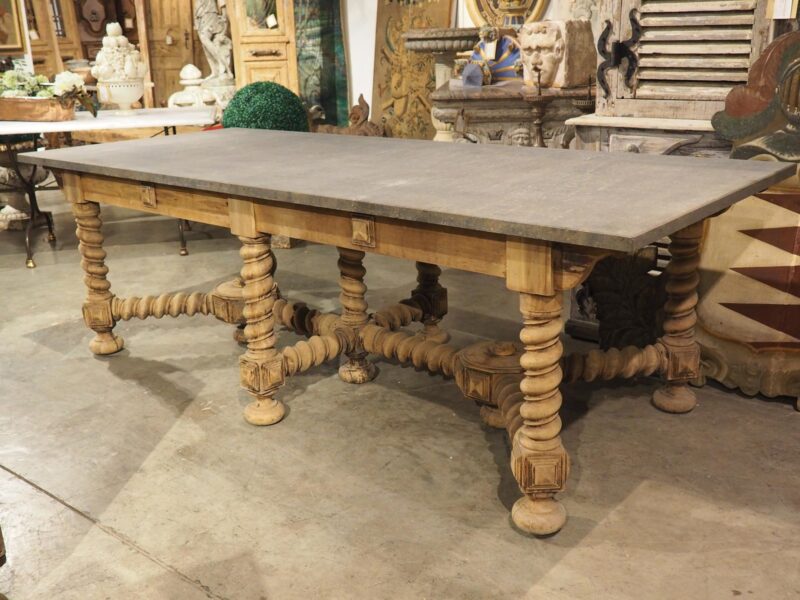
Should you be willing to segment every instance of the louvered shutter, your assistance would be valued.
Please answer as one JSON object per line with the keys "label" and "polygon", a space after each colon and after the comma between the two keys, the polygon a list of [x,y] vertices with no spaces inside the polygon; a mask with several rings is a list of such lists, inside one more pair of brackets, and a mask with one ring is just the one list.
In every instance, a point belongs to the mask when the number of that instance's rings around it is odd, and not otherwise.
{"label": "louvered shutter", "polygon": [[637,9],[643,34],[635,51],[640,61],[633,87],[629,88],[620,76],[614,76],[613,97],[608,100],[602,114],[630,116],[707,119],[723,107],[725,97],[733,86],[745,83],[749,67],[766,45],[769,23],[765,16],[767,0],[621,0],[614,3],[615,35],[622,39],[630,37],[631,29],[628,16],[631,9]]}

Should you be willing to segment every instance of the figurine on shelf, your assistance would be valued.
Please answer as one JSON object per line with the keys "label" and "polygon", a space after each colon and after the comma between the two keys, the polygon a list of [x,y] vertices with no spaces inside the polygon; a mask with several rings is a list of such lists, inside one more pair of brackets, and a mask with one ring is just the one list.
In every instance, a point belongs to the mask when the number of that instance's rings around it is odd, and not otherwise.
{"label": "figurine on shelf", "polygon": [[480,41],[475,46],[469,62],[480,66],[482,71],[488,70],[489,76],[484,78],[484,84],[489,85],[493,83],[518,79],[519,75],[515,65],[520,58],[520,50],[512,30],[503,30],[493,27],[484,26],[480,30]]}
{"label": "figurine on shelf", "polygon": [[358,103],[352,107],[349,113],[349,126],[345,127],[338,127],[321,123],[325,116],[324,109],[318,105],[313,106],[309,111],[310,129],[312,132],[345,135],[349,135],[379,137],[388,137],[385,128],[381,125],[374,123],[369,120],[370,110],[370,106],[366,101],[362,93],[358,98]]}

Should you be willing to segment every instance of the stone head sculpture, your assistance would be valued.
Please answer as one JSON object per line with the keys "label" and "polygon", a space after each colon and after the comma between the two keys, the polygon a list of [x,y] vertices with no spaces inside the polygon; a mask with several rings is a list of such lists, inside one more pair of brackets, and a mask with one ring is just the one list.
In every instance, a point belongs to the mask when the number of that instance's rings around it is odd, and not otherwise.
{"label": "stone head sculpture", "polygon": [[541,87],[551,87],[554,82],[559,71],[564,57],[564,40],[558,23],[545,21],[526,24],[518,31],[518,36],[523,64],[525,81],[533,84],[538,83],[540,76]]}
{"label": "stone head sculpture", "polygon": [[571,21],[545,21],[528,23],[522,26],[517,35],[523,66],[523,77],[527,85],[536,85],[540,82],[542,87],[568,88],[587,85],[595,66],[594,46],[590,22],[581,20]]}
{"label": "stone head sculpture", "polygon": [[510,142],[512,146],[531,146],[532,142],[531,133],[529,129],[525,127],[520,127],[511,131],[510,136]]}

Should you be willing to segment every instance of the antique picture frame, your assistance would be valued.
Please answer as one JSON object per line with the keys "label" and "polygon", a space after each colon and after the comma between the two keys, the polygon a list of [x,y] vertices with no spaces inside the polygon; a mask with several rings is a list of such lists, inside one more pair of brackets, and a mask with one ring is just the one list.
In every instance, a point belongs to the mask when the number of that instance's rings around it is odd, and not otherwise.
{"label": "antique picture frame", "polygon": [[20,19],[20,11],[19,0],[0,0],[0,51],[24,51],[25,47]]}

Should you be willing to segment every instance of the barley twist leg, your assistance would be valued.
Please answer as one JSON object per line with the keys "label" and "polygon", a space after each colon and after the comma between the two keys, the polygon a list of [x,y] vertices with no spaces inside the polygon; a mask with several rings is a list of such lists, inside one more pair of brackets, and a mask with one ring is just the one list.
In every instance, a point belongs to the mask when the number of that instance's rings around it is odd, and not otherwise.
{"label": "barley twist leg", "polygon": [[248,348],[240,360],[240,372],[241,384],[254,399],[245,409],[244,416],[249,423],[256,425],[269,425],[280,421],[286,412],[282,402],[274,397],[277,391],[284,383],[283,357],[276,349],[275,320],[273,314],[275,295],[272,273],[274,263],[270,246],[270,235],[262,235],[254,238],[238,237],[242,243],[240,254],[243,261],[241,276],[244,282],[243,295],[245,303],[243,313],[246,323],[244,334]]}
{"label": "barley twist leg", "polygon": [[83,307],[83,315],[86,323],[96,334],[89,346],[91,351],[97,355],[108,355],[120,351],[124,345],[123,339],[112,332],[116,323],[112,315],[112,303],[113,295],[110,290],[110,283],[107,279],[108,268],[105,264],[106,253],[102,247],[104,239],[101,229],[102,224],[98,202],[73,202],[72,207],[77,226],[76,235],[79,241],[79,251],[82,257],[81,265],[85,273],[84,281],[88,291]]}
{"label": "barley twist leg", "polygon": [[[339,255],[338,265],[340,272],[339,284],[341,289],[340,298],[342,309],[341,323],[356,332],[368,322],[369,318],[367,311],[368,306],[365,297],[367,288],[363,281],[366,271],[363,265],[364,252],[338,247]],[[367,358],[367,353],[359,340],[354,349],[348,351],[339,369],[339,375],[342,380],[349,383],[360,384],[370,381],[377,375],[377,369]]]}
{"label": "barley twist leg", "polygon": [[672,413],[687,413],[696,406],[696,394],[688,387],[688,382],[699,375],[700,361],[700,348],[695,340],[694,329],[697,321],[696,308],[698,301],[697,287],[699,282],[699,248],[704,224],[700,222],[670,236],[670,247],[671,259],[666,271],[667,280],[666,287],[668,297],[665,307],[664,334],[661,340],[667,355],[665,375],[666,384],[654,392],[652,402],[658,409]]}
{"label": "barley twist leg", "polygon": [[524,397],[518,411],[523,422],[513,437],[511,459],[512,470],[524,496],[517,501],[512,510],[512,518],[516,526],[524,531],[538,535],[550,535],[560,530],[566,521],[566,511],[554,497],[556,493],[563,491],[569,470],[569,459],[560,439],[561,421],[558,413],[562,402],[559,386],[562,380],[560,361],[563,351],[561,340],[562,323],[561,316],[561,296],[542,296],[520,293],[520,306],[524,324],[520,336],[525,351],[519,361],[525,373],[519,387]]}
{"label": "barley twist leg", "polygon": [[418,285],[411,293],[411,300],[416,302],[423,307],[423,321],[425,335],[446,342],[449,338],[438,326],[441,319],[446,315],[448,308],[447,290],[438,282],[441,274],[441,268],[435,264],[416,262],[417,278]]}

